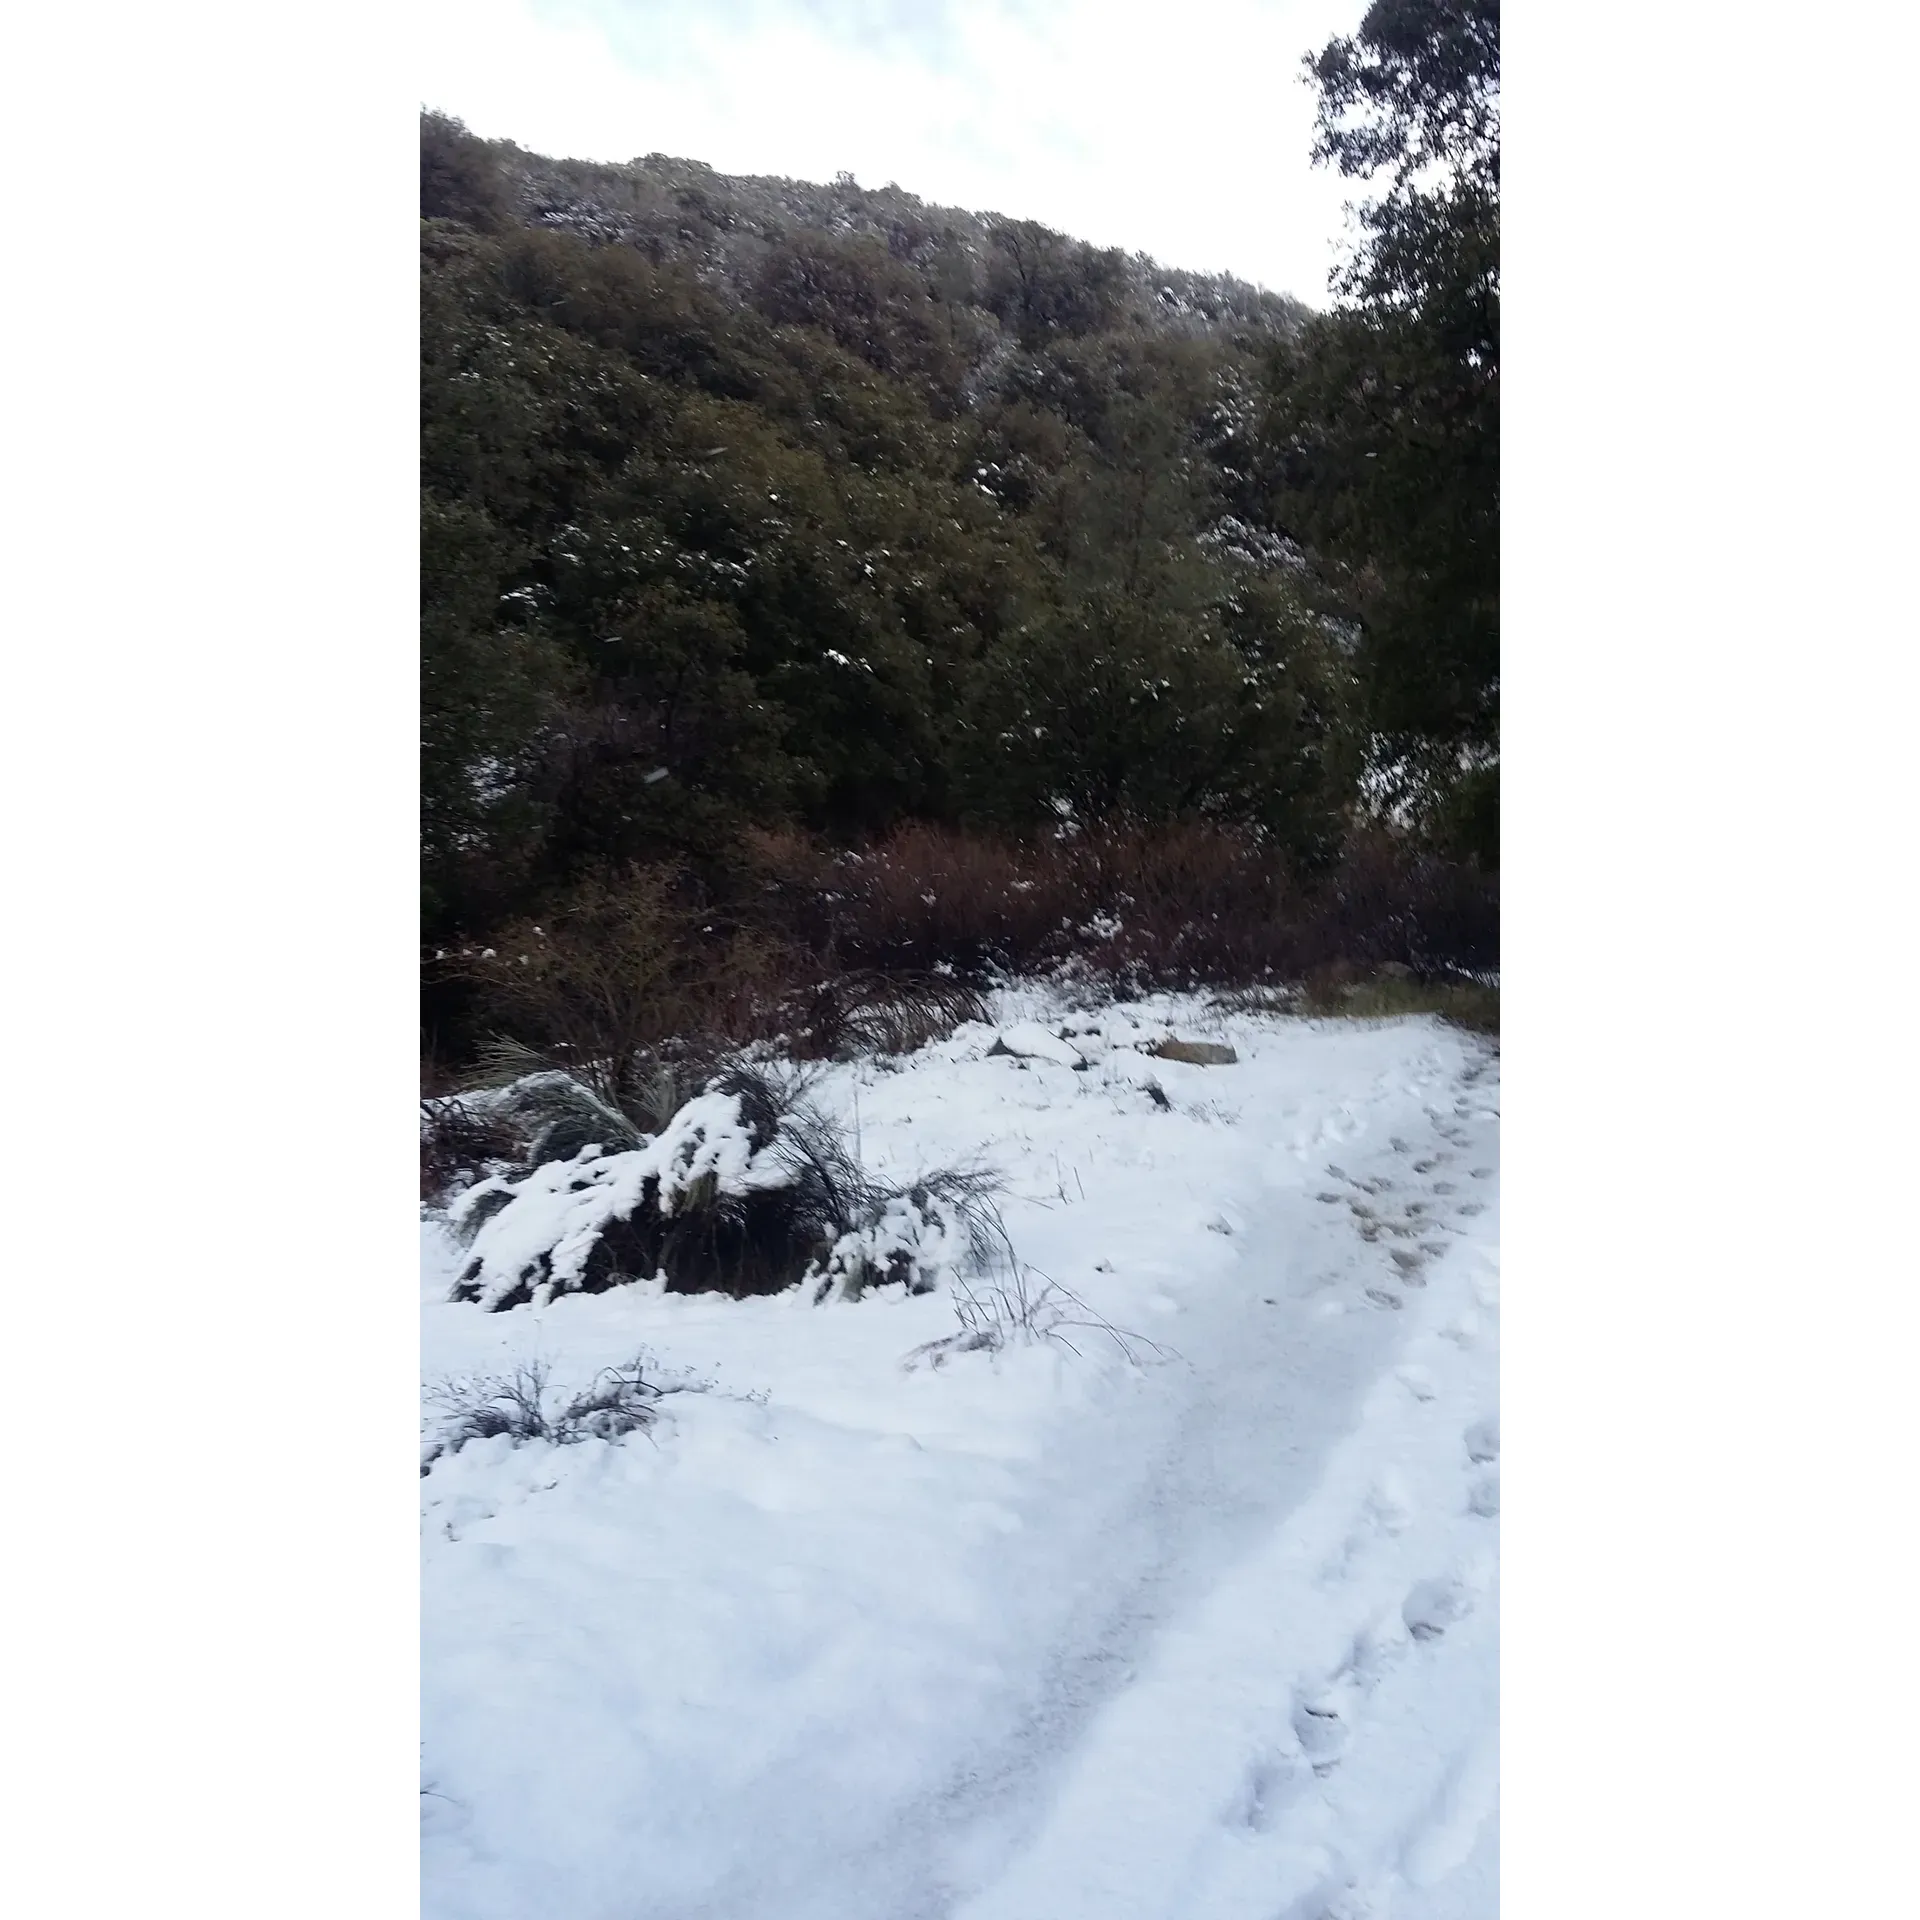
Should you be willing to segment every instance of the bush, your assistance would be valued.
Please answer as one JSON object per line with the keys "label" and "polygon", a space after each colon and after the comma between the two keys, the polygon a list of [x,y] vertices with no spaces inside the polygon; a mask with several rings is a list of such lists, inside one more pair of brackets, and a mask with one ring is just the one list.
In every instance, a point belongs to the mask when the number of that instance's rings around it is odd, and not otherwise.
{"label": "bush", "polygon": [[503,1074],[497,1046],[489,1062],[495,1079],[515,1079],[540,1066],[552,1067],[638,1131],[658,1128],[660,1075],[677,1063],[683,1071],[713,1065],[728,1043],[755,1036],[780,988],[780,955],[767,938],[719,923],[693,910],[683,875],[661,867],[634,867],[615,878],[586,881],[546,923],[520,922],[505,929],[494,946],[463,956],[462,963],[491,1013],[507,1028],[510,1045]]}
{"label": "bush", "polygon": [[497,1176],[471,1188],[455,1202],[448,1220],[470,1249],[451,1297],[497,1310],[661,1275],[669,1291],[768,1295],[812,1278],[818,1297],[855,1298],[876,1284],[930,1290],[946,1272],[987,1262],[1004,1236],[992,1207],[992,1177],[974,1170],[947,1170],[901,1186],[877,1181],[861,1166],[842,1129],[804,1100],[804,1080],[735,1067],[678,1110],[660,1132],[612,1154],[596,1141],[517,1178]]}
{"label": "bush", "polygon": [[1303,978],[1312,968],[1338,960],[1373,968],[1399,962],[1422,980],[1494,975],[1499,970],[1499,884],[1497,875],[1483,872],[1470,863],[1441,857],[1381,832],[1354,836],[1325,885],[1313,894],[1293,978]]}
{"label": "bush", "polygon": [[428,1204],[442,1203],[463,1181],[480,1176],[518,1157],[523,1143],[517,1128],[500,1116],[456,1095],[421,1099],[420,1124],[421,1199]]}
{"label": "bush", "polygon": [[1353,836],[1329,872],[1303,877],[1281,851],[1252,830],[1186,822],[1168,826],[1098,825],[1026,843],[924,824],[903,828],[859,852],[831,855],[794,836],[762,836],[756,844],[765,911],[784,938],[841,968],[929,978],[1046,971],[1069,963],[1139,988],[1255,985],[1300,978],[1337,959],[1372,968],[1391,961],[1432,979],[1495,971],[1498,964],[1498,881],[1469,865],[1419,852],[1382,834]]}
{"label": "bush", "polygon": [[1021,841],[921,823],[902,828],[858,850],[836,852],[799,834],[758,834],[748,848],[725,911],[715,910],[677,870],[647,866],[586,883],[545,919],[512,925],[491,948],[459,954],[440,968],[475,997],[461,1023],[494,1027],[492,1042],[467,1041],[468,1083],[512,1089],[493,1109],[533,1161],[570,1158],[586,1145],[626,1152],[662,1129],[691,1091],[756,1042],[808,1061],[908,1052],[988,1014],[980,987],[993,976],[1061,970],[1130,990],[1274,987],[1339,962],[1365,975],[1392,964],[1431,984],[1498,972],[1498,877],[1377,830],[1351,836],[1330,870],[1308,875],[1256,830],[1203,823],[1076,825],[1068,820],[1053,837]]}
{"label": "bush", "polygon": [[1055,951],[1068,892],[1055,850],[1047,843],[1027,848],[950,828],[913,824],[897,830],[863,851],[833,854],[797,836],[760,836],[755,851],[766,878],[766,908],[792,937],[833,967],[930,976],[943,966],[976,975],[994,967],[1017,971],[1043,963]]}
{"label": "bush", "polygon": [[781,1037],[796,1059],[837,1060],[867,1056],[904,1054],[949,1036],[967,1022],[986,1022],[991,1011],[979,990],[962,979],[937,973],[890,976],[872,971],[829,975],[794,996],[776,1020],[782,1029]]}

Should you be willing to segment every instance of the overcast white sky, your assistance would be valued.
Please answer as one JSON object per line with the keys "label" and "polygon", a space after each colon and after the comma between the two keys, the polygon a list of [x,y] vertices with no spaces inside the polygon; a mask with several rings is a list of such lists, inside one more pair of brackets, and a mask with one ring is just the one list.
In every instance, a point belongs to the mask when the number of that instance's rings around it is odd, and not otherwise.
{"label": "overcast white sky", "polygon": [[1084,240],[1146,252],[1172,266],[1229,272],[1323,305],[1350,185],[1308,163],[1313,95],[1300,78],[1300,56],[1357,25],[1366,0],[440,0],[421,0],[421,103],[456,114],[477,132],[550,154],[620,162],[654,151],[705,161],[722,171],[826,180],[844,169],[869,186],[894,182],[928,201],[1036,219]]}

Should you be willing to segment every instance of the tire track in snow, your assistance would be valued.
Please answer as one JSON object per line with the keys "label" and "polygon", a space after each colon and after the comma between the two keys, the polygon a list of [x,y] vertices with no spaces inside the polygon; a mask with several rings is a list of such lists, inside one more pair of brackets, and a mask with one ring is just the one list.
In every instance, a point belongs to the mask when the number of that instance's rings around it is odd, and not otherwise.
{"label": "tire track in snow", "polygon": [[[869,1906],[845,1906],[846,1862],[839,1863],[832,1894],[789,1893],[777,1908],[782,1920],[934,1920],[1010,1858],[1051,1778],[1067,1764],[1103,1707],[1131,1684],[1157,1640],[1177,1626],[1288,1508],[1311,1496],[1319,1464],[1357,1414],[1360,1398],[1396,1349],[1397,1329],[1360,1305],[1358,1254],[1351,1233],[1295,1186],[1237,1206],[1244,1257],[1231,1282],[1189,1301],[1172,1361],[1065,1432],[1017,1504],[1022,1523],[1007,1538],[1001,1581],[1006,1595],[1053,1590],[1065,1596],[1051,1625],[1055,1651],[992,1741],[967,1754],[946,1789],[877,1836],[856,1877],[872,1889]],[[721,1889],[702,1915],[766,1911],[764,1889],[745,1880]],[[1168,1377],[1185,1376],[1177,1397],[1163,1391]],[[1366,1123],[1349,1121],[1341,1136],[1350,1142]]]}
{"label": "tire track in snow", "polygon": [[[1345,1920],[1457,1910],[1431,1901],[1466,1891],[1462,1873],[1486,1883],[1466,1895],[1492,1914],[1490,1826],[1495,1804],[1497,1419],[1494,1343],[1486,1335],[1497,1301],[1492,1238],[1484,1230],[1428,1250],[1416,1269],[1391,1262],[1425,1297],[1408,1316],[1402,1363],[1378,1365],[1354,1430],[1318,1461],[1304,1500],[1280,1503],[1263,1541],[1180,1614],[1158,1616],[1137,1684],[1116,1688],[1058,1764],[1053,1802],[1004,1869],[953,1911],[959,1920]],[[1498,1113],[1478,1096],[1486,1065],[1463,1075],[1454,1113],[1432,1115],[1441,1136],[1465,1149]],[[1391,1168],[1367,1168],[1349,1184],[1376,1202],[1397,1191]],[[1363,1206],[1353,1211],[1363,1246],[1382,1246],[1364,1227],[1382,1216]],[[1456,1156],[1435,1152],[1414,1166],[1442,1175]],[[1240,1377],[1255,1375],[1265,1355],[1248,1355]],[[1391,1215],[1417,1231],[1421,1214]]]}
{"label": "tire track in snow", "polygon": [[[1403,1068],[1275,1145],[1263,1190],[1236,1203],[1241,1262],[1220,1285],[1191,1295],[1175,1335],[1179,1360],[1057,1438],[1055,1457],[1029,1487],[1001,1569],[1005,1594],[1054,1588],[1068,1595],[1050,1624],[1054,1655],[997,1731],[962,1758],[946,1790],[892,1820],[857,1865],[840,1859],[818,1898],[806,1890],[817,1878],[802,1862],[776,1909],[745,1879],[722,1890],[702,1915],[778,1910],[782,1920],[939,1920],[976,1911],[965,1896],[1016,1868],[1037,1821],[1117,1703],[1124,1703],[1167,1646],[1191,1637],[1208,1601],[1266,1541],[1291,1538],[1292,1515],[1325,1504],[1325,1468],[1408,1340],[1408,1322],[1370,1307],[1366,1285],[1378,1268],[1397,1273],[1383,1248],[1356,1234],[1346,1212],[1315,1204],[1316,1151],[1339,1150],[1381,1194],[1406,1184],[1387,1140],[1364,1152],[1377,1122],[1412,1130],[1437,1118]],[[1131,1913],[1101,1892],[1082,1910],[1060,1888],[983,1910],[1006,1920]],[[871,1890],[855,1907],[846,1903],[850,1880]],[[1166,1394],[1167,1376],[1185,1373],[1179,1395]],[[1201,1911],[1175,1903],[1167,1912],[1190,1920]]]}

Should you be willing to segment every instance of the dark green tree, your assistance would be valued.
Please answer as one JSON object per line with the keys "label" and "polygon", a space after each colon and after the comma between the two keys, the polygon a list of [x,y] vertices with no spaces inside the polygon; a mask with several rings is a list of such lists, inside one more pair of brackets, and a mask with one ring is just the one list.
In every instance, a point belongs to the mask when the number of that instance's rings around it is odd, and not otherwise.
{"label": "dark green tree", "polygon": [[1124,297],[1124,257],[1115,249],[1102,250],[1068,239],[1030,220],[1002,220],[994,222],[985,296],[988,305],[1024,345],[1037,346],[1056,336],[1081,337],[1111,327],[1120,315]]}
{"label": "dark green tree", "polygon": [[421,770],[423,929],[429,940],[451,935],[466,921],[498,909],[536,857],[547,815],[536,793],[536,770],[577,678],[554,636],[534,617],[531,603],[503,592],[523,558],[516,544],[481,508],[426,495],[421,506]]}
{"label": "dark green tree", "polygon": [[420,192],[422,217],[448,219],[483,231],[504,229],[512,219],[511,197],[492,149],[470,133],[461,121],[440,112],[426,111],[420,118],[421,171]]}
{"label": "dark green tree", "polygon": [[1413,809],[1488,861],[1498,857],[1488,790],[1498,752],[1499,622],[1499,73],[1497,0],[1375,0],[1354,36],[1335,40],[1305,63],[1319,94],[1315,158],[1380,189],[1357,208],[1362,241],[1334,282],[1341,304],[1311,324],[1274,367],[1260,460],[1270,521],[1313,552],[1327,606],[1359,625],[1358,666],[1377,768],[1393,771]]}

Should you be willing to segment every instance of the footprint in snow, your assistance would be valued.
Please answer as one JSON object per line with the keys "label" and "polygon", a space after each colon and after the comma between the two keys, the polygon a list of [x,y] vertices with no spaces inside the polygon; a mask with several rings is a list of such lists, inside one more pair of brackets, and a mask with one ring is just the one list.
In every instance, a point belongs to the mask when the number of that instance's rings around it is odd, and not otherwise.
{"label": "footprint in snow", "polygon": [[1465,1431],[1463,1436],[1470,1462],[1478,1465],[1497,1461],[1500,1453],[1499,1422],[1497,1415],[1491,1415],[1472,1424]]}
{"label": "footprint in snow", "polygon": [[1375,1533],[1390,1538],[1399,1537],[1413,1521],[1413,1506],[1404,1485],[1396,1474],[1390,1471],[1385,1473],[1371,1486],[1362,1510],[1365,1525]]}
{"label": "footprint in snow", "polygon": [[1409,1593],[1401,1608],[1403,1621],[1414,1640],[1425,1641],[1437,1638],[1472,1611],[1473,1595],[1459,1579],[1444,1577],[1418,1582]]}
{"label": "footprint in snow", "polygon": [[1469,1489],[1468,1511],[1477,1517],[1494,1518],[1499,1514],[1499,1477],[1497,1468],[1476,1478]]}
{"label": "footprint in snow", "polygon": [[1326,1171],[1362,1192],[1375,1197],[1391,1189],[1392,1183],[1382,1176],[1371,1180],[1361,1179],[1349,1174],[1339,1166],[1329,1163]]}
{"label": "footprint in snow", "polygon": [[1283,1754],[1262,1755],[1249,1766],[1235,1811],[1236,1822],[1250,1830],[1263,1833],[1271,1830],[1307,1775],[1308,1767],[1298,1756]]}
{"label": "footprint in snow", "polygon": [[1484,1203],[1471,1202],[1458,1207],[1457,1212],[1464,1217],[1475,1217],[1486,1211]]}
{"label": "footprint in snow", "polygon": [[1424,1264],[1425,1256],[1421,1251],[1396,1248],[1391,1250],[1391,1257],[1404,1283],[1410,1286],[1424,1287],[1426,1283],[1420,1269]]}
{"label": "footprint in snow", "polygon": [[1471,1177],[1477,1179],[1483,1179],[1492,1178],[1493,1168],[1476,1168],[1471,1170]]}
{"label": "footprint in snow", "polygon": [[1351,1739],[1351,1702],[1348,1689],[1337,1684],[1318,1692],[1297,1694],[1292,1716],[1293,1730],[1315,1774],[1323,1777],[1337,1766]]}
{"label": "footprint in snow", "polygon": [[1412,1151],[1410,1144],[1396,1135],[1389,1138],[1389,1146],[1396,1153],[1405,1154]]}
{"label": "footprint in snow", "polygon": [[1401,1308],[1402,1302],[1399,1297],[1381,1288],[1370,1287],[1365,1290],[1365,1297],[1382,1307],[1397,1311]]}
{"label": "footprint in snow", "polygon": [[[1373,1483],[1338,1551],[1328,1557],[1318,1576],[1322,1585],[1333,1585],[1352,1579],[1355,1565],[1379,1539],[1395,1539],[1405,1532],[1414,1519],[1414,1507],[1397,1475],[1389,1470]],[[1335,1674],[1333,1684],[1339,1684],[1345,1668]]]}
{"label": "footprint in snow", "polygon": [[1397,1609],[1390,1607],[1373,1616],[1353,1637],[1346,1658],[1333,1677],[1333,1683],[1350,1685],[1360,1697],[1370,1695],[1388,1671],[1406,1651],[1408,1643]]}
{"label": "footprint in snow", "polygon": [[1450,1196],[1458,1191],[1456,1183],[1449,1181],[1437,1181],[1432,1188],[1432,1192],[1439,1196]]}
{"label": "footprint in snow", "polygon": [[[1312,1916],[1312,1920],[1383,1920],[1388,1909],[1384,1902],[1392,1897],[1390,1893],[1374,1891],[1355,1882],[1347,1882]],[[1280,1916],[1278,1920],[1293,1920],[1293,1915]]]}

